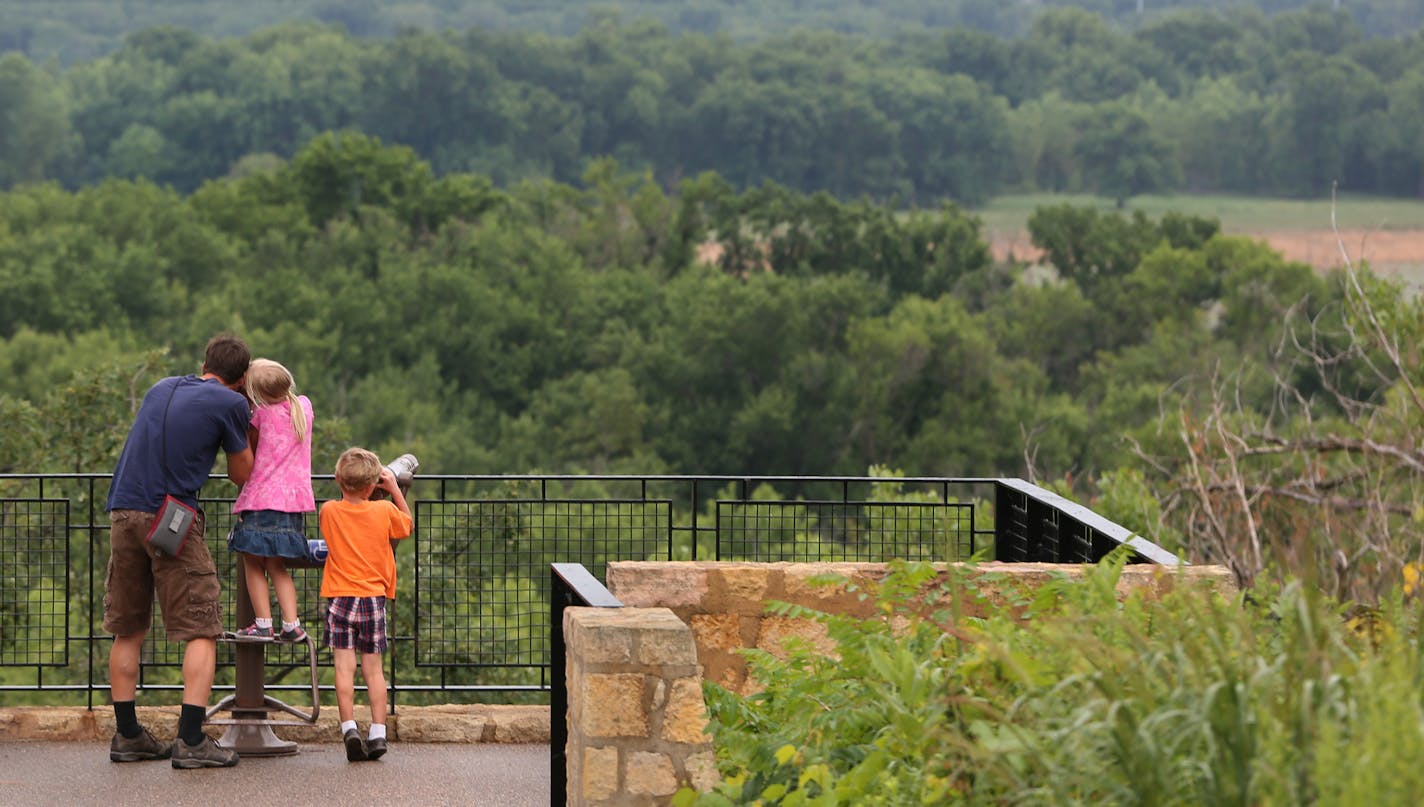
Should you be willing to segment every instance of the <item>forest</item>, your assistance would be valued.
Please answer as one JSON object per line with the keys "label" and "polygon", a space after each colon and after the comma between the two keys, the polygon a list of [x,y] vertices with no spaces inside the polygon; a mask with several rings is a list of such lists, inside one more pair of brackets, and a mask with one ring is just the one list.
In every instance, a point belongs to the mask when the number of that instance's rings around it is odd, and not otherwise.
{"label": "forest", "polygon": [[592,472],[802,475],[862,474],[872,467],[925,476],[1022,476],[1051,485],[1174,551],[1231,566],[1241,581],[1306,570],[1336,595],[1371,599],[1421,554],[1421,507],[1411,427],[1421,415],[1418,300],[1370,273],[1367,259],[1324,274],[1202,216],[1126,214],[1064,205],[1043,206],[1026,223],[1039,264],[993,257],[971,204],[1009,188],[1095,191],[1118,201],[1167,186],[1328,197],[1336,188],[1415,194],[1424,177],[1424,39],[1368,36],[1350,10],[1183,8],[1132,26],[1085,8],[1045,7],[1013,38],[963,27],[890,37],[803,30],[744,41],[605,14],[571,36],[479,28],[358,38],[340,24],[289,22],[230,39],[165,26],[132,33],[114,52],[66,68],[10,52],[0,66],[0,471],[108,471],[140,395],[160,375],[191,370],[211,333],[230,329],[289,366],[318,409],[318,468],[354,439],[383,453],[415,452],[429,473]]}
{"label": "forest", "polygon": [[[171,25],[130,31],[102,53],[67,63],[15,29],[41,26],[7,14],[0,58],[0,188],[50,180],[72,190],[113,178],[144,179],[188,193],[208,182],[292,157],[315,136],[327,131],[355,131],[413,150],[439,176],[478,173],[502,187],[540,178],[577,185],[591,160],[610,156],[628,171],[648,172],[664,190],[711,170],[743,192],[770,182],[795,191],[932,209],[945,199],[970,208],[1006,192],[1088,192],[1123,201],[1137,194],[1207,192],[1323,199],[1334,183],[1349,193],[1416,197],[1424,190],[1424,43],[1416,13],[1383,36],[1369,33],[1361,19],[1378,4],[1336,9],[1320,5],[1287,9],[1172,7],[1127,27],[1115,15],[1055,4],[1020,13],[1026,27],[1011,35],[968,27],[913,26],[891,33],[771,27],[758,39],[669,27],[658,19],[600,11],[573,34],[548,34],[522,27],[404,28],[388,36],[360,36],[349,21],[291,20],[231,37]],[[135,9],[180,7],[237,9],[230,4],[129,4]],[[78,8],[68,4],[22,4],[33,18],[44,8]]]}
{"label": "forest", "polygon": [[337,24],[359,37],[388,37],[410,28],[432,31],[475,28],[531,31],[564,36],[576,34],[597,16],[614,11],[632,19],[655,19],[673,32],[726,33],[739,40],[757,39],[799,28],[888,37],[919,29],[969,28],[1004,37],[1021,36],[1038,13],[1059,8],[1079,8],[1099,14],[1127,30],[1183,10],[1251,9],[1270,14],[1325,6],[1347,11],[1369,35],[1392,36],[1424,26],[1424,9],[1412,0],[893,0],[676,0],[433,0],[392,3],[379,0],[253,0],[239,4],[210,0],[67,0],[61,4],[42,0],[0,0],[0,50],[16,49],[41,62],[53,58],[65,64],[91,59],[117,49],[128,33],[157,26],[174,26],[215,37],[242,36],[287,20]]}

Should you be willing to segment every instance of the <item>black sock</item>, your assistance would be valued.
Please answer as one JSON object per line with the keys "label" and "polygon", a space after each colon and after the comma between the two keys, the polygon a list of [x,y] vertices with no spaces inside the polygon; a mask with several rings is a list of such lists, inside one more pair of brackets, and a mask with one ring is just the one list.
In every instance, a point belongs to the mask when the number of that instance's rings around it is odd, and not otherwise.
{"label": "black sock", "polygon": [[114,701],[113,706],[118,732],[125,738],[139,737],[143,730],[136,716],[136,701]]}
{"label": "black sock", "polygon": [[204,706],[183,703],[181,707],[180,717],[177,734],[188,746],[195,746],[202,742],[203,738],[202,725],[205,718],[206,710]]}

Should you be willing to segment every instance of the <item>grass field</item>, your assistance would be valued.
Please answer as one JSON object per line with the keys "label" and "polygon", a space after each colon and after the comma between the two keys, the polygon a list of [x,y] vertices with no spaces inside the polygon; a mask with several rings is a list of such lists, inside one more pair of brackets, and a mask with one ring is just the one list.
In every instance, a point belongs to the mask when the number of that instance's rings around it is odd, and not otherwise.
{"label": "grass field", "polygon": [[[1125,211],[1141,210],[1154,219],[1169,211],[1217,218],[1226,233],[1257,237],[1269,243],[1288,259],[1302,261],[1325,270],[1342,264],[1341,242],[1354,263],[1365,259],[1378,274],[1394,277],[1415,290],[1424,287],[1424,200],[1389,199],[1339,194],[1334,204],[1334,226],[1331,199],[1305,200],[1269,199],[1228,196],[1142,196],[1130,200]],[[1026,194],[1000,197],[972,212],[984,222],[984,232],[999,257],[1013,256],[1030,260],[1037,256],[1026,231],[1026,221],[1038,207],[1065,203],[1093,206],[1104,212],[1116,212],[1112,199],[1081,195]]]}

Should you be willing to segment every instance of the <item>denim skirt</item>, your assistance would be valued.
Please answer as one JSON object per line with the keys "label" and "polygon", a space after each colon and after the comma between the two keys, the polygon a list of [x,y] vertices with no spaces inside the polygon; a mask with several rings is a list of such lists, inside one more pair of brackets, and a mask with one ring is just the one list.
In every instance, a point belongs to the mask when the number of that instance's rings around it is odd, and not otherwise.
{"label": "denim skirt", "polygon": [[300,513],[290,513],[268,510],[242,511],[229,534],[227,540],[231,551],[257,556],[299,559],[307,557],[307,538],[304,531],[304,515]]}

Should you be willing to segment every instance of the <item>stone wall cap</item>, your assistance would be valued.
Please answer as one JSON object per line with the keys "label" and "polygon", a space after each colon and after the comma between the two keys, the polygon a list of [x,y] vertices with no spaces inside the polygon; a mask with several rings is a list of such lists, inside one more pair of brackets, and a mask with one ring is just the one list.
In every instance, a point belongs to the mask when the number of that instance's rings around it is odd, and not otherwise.
{"label": "stone wall cap", "polygon": [[[430,706],[401,706],[387,717],[392,739],[401,742],[490,743],[523,743],[546,744],[550,741],[550,708],[544,705],[446,704]],[[114,731],[114,715],[109,706],[83,707],[18,706],[0,708],[0,742],[22,741],[109,741]],[[341,743],[335,707],[324,709],[316,725],[300,727],[277,726],[272,729],[278,736],[292,741],[316,743]],[[180,709],[174,706],[139,706],[139,719],[162,741],[173,739]],[[365,707],[357,705],[357,720],[363,724],[368,721],[369,713]],[[403,737],[399,726],[402,719],[408,720],[413,730]],[[226,726],[206,726],[208,734],[218,734]],[[431,732],[429,726],[443,723],[447,731]]]}

